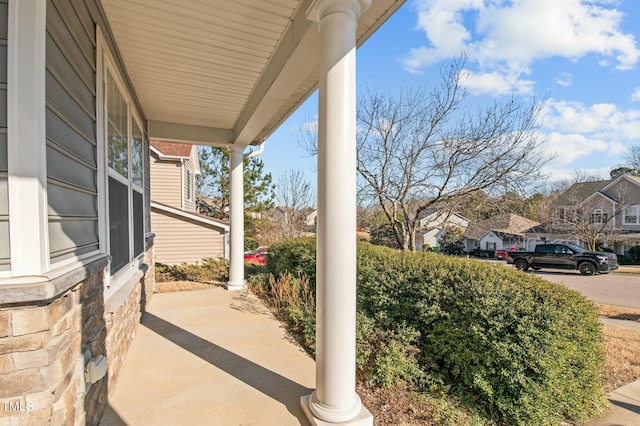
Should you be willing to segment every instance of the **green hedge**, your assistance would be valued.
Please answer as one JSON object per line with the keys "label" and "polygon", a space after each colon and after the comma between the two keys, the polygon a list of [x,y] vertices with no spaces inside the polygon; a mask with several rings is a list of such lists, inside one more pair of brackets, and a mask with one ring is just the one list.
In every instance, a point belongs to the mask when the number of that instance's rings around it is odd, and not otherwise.
{"label": "green hedge", "polygon": [[[602,390],[604,365],[601,326],[594,306],[578,293],[514,269],[475,260],[453,258],[433,253],[405,253],[365,243],[358,243],[358,375],[370,383],[384,385],[395,382],[441,383],[470,405],[477,407],[490,419],[499,423],[523,425],[538,424],[560,424],[565,421],[582,422],[599,414],[605,409],[607,402]],[[277,243],[270,247],[267,271],[277,276],[288,272],[308,275],[315,283],[315,239],[304,238]]]}
{"label": "green hedge", "polygon": [[276,277],[290,273],[294,276],[304,275],[308,278],[312,288],[315,289],[316,273],[316,238],[303,237],[294,239],[280,240],[269,246],[268,252],[267,263],[264,271],[268,274],[272,274]]}
{"label": "green hedge", "polygon": [[390,329],[401,323],[420,332],[418,344],[422,356],[421,363],[433,374],[440,375],[462,399],[479,406],[495,420],[512,424],[559,424],[565,420],[581,422],[598,414],[606,407],[606,400],[602,392],[604,363],[601,328],[594,305],[576,292],[516,270],[475,260],[453,258],[432,253],[404,253],[361,244],[358,256],[359,303],[361,310],[383,329]]}

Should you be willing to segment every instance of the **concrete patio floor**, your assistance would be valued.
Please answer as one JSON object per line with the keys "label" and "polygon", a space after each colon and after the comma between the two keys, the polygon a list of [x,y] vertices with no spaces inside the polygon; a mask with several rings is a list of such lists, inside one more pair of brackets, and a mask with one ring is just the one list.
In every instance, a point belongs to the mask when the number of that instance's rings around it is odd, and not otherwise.
{"label": "concrete patio floor", "polygon": [[315,385],[315,362],[287,334],[280,324],[254,295],[245,290],[231,292],[221,288],[155,294],[133,340],[118,380],[115,391],[100,424],[104,426],[125,425],[304,425],[308,424],[300,405],[300,396],[310,394]]}

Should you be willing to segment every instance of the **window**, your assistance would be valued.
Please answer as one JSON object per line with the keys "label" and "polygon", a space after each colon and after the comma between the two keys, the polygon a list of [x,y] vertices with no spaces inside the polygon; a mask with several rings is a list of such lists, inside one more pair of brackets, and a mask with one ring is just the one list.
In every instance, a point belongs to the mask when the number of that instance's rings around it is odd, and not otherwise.
{"label": "window", "polygon": [[496,249],[496,243],[494,242],[486,242],[486,250],[489,251],[495,251]]}
{"label": "window", "polygon": [[592,213],[591,219],[591,223],[600,224],[606,223],[608,220],[608,214],[602,211],[604,210],[601,209],[594,209]]}
{"label": "window", "polygon": [[[108,250],[111,257],[111,272],[112,276],[117,274],[144,252],[144,134],[140,123],[135,114],[130,97],[106,49],[100,49],[102,67],[101,72],[102,80],[101,84],[103,129],[105,148],[107,208],[106,224],[107,228]],[[105,45],[101,42],[100,47]]]}
{"label": "window", "polygon": [[193,177],[194,177],[193,173],[189,170],[187,170],[187,199],[191,201],[194,199],[193,182]]}
{"label": "window", "polygon": [[623,224],[630,225],[635,225],[640,224],[640,206],[631,206],[624,209]]}

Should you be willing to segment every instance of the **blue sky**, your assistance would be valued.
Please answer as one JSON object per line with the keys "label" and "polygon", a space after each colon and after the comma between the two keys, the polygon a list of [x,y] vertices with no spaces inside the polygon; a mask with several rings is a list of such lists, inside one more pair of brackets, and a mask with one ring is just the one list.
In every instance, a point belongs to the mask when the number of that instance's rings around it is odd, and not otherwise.
{"label": "blue sky", "polygon": [[[357,52],[358,95],[372,89],[395,92],[402,88],[427,87],[440,82],[439,68],[465,51],[469,53],[467,87],[471,94],[469,101],[478,103],[505,100],[513,94],[525,100],[548,98],[544,113],[541,131],[548,139],[546,149],[556,156],[546,167],[552,181],[570,179],[575,170],[608,179],[610,169],[619,165],[630,146],[640,144],[640,0],[408,0]],[[263,158],[266,169],[277,179],[285,169],[302,169],[311,183],[315,185],[315,159],[308,156],[298,145],[300,130],[305,123],[317,119],[317,92],[306,101],[267,141]]]}

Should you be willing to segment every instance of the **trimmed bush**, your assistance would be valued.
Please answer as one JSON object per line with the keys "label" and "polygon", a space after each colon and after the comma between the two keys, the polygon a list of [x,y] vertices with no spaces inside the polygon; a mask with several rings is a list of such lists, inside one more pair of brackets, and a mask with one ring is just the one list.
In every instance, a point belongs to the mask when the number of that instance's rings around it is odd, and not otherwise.
{"label": "trimmed bush", "polygon": [[397,324],[405,324],[421,333],[417,346],[421,349],[422,364],[434,374],[440,375],[462,399],[481,408],[495,420],[512,424],[559,424],[566,420],[580,422],[601,413],[607,403],[602,392],[604,362],[601,328],[594,305],[576,292],[522,272],[473,260],[452,258],[431,253],[402,253],[361,244],[359,252],[359,303],[364,313],[375,320],[382,329],[392,329]]}
{"label": "trimmed bush", "polygon": [[[454,258],[433,253],[405,253],[361,242],[358,247],[358,345],[357,364],[359,378],[368,383],[383,386],[393,383],[419,384],[438,383],[497,423],[520,425],[583,422],[600,414],[608,404],[602,391],[604,364],[601,327],[594,305],[578,293],[521,271],[475,260]],[[315,274],[315,240],[307,238],[279,243],[271,247],[267,270],[272,273]]]}
{"label": "trimmed bush", "polygon": [[276,242],[270,246],[265,271],[267,275],[271,274],[276,277],[283,275],[290,274],[294,276],[304,276],[308,278],[311,288],[315,290],[316,276],[316,242],[315,238],[305,237],[300,238],[283,240]]}
{"label": "trimmed bush", "polygon": [[156,280],[160,282],[165,281],[183,281],[185,280],[203,282],[209,282],[228,281],[229,267],[228,261],[224,259],[205,258],[200,262],[193,264],[184,263],[177,265],[168,265],[160,263],[155,263]]}

